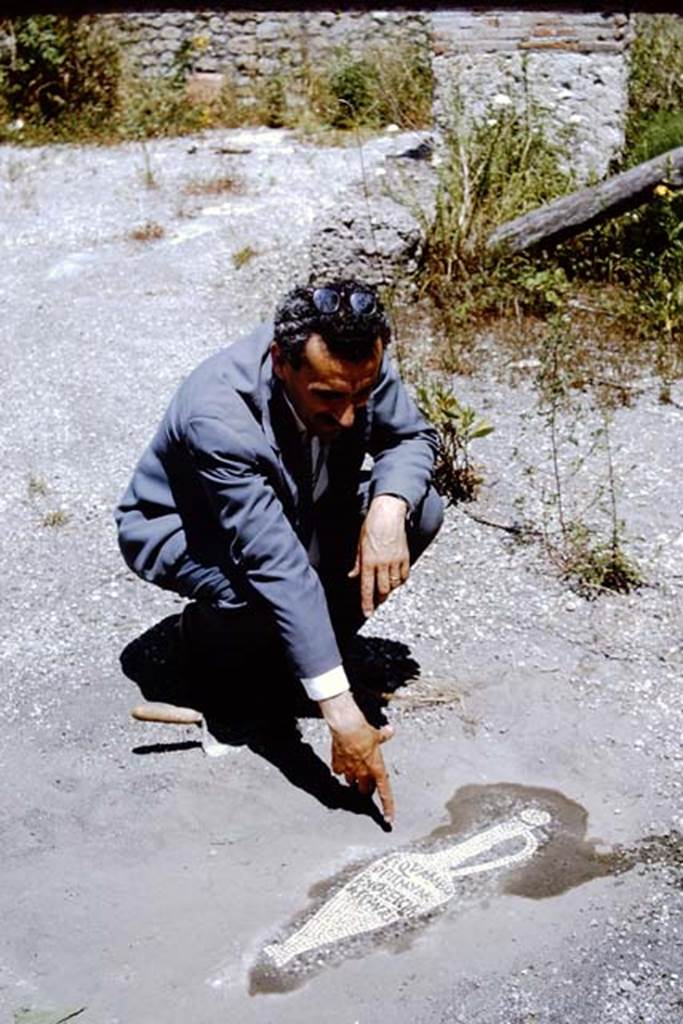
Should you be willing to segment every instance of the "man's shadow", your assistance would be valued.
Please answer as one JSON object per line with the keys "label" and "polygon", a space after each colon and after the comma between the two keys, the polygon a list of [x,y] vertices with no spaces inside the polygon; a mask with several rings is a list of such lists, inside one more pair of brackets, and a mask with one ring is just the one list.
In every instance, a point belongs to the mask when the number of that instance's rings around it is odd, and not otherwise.
{"label": "man's shadow", "polygon": [[[229,665],[189,665],[180,644],[178,629],[179,615],[166,617],[128,644],[119,655],[123,673],[137,685],[144,700],[191,707],[203,713],[210,731],[217,740],[233,745],[244,745],[274,765],[294,785],[318,799],[324,806],[371,816],[382,828],[389,829],[375,801],[337,780],[327,765],[301,737],[297,719],[321,716],[318,705],[307,698],[303,688],[281,661],[267,651],[252,652],[247,663],[233,659]],[[369,722],[378,728],[387,721],[383,711],[394,691],[419,675],[419,666],[404,643],[373,637],[355,637],[344,663],[354,696]],[[143,755],[201,747],[200,741],[184,741],[175,743],[135,746],[133,753]]]}

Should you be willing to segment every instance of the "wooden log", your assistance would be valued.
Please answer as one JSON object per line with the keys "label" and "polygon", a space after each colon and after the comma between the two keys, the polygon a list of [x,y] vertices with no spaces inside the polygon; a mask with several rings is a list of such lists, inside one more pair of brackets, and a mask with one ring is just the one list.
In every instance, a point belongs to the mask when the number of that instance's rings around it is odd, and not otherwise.
{"label": "wooden log", "polygon": [[594,186],[585,188],[558,199],[496,228],[487,240],[487,248],[512,254],[521,252],[535,246],[551,246],[603,221],[643,204],[652,198],[653,190],[659,184],[683,185],[683,147],[678,147]]}

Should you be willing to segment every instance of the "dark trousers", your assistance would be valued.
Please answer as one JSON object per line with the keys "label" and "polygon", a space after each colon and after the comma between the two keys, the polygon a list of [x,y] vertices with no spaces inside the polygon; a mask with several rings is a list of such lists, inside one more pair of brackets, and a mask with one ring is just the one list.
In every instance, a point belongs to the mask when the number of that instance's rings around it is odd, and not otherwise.
{"label": "dark trousers", "polygon": [[[200,565],[187,556],[180,564],[173,589],[195,602],[183,612],[184,643],[189,661],[200,660],[216,668],[225,667],[248,669],[252,673],[266,661],[285,656],[274,620],[267,607],[260,599],[235,601],[234,585],[217,566]],[[321,556],[318,571],[326,596],[330,616],[342,653],[365,620],[361,607],[359,578],[349,579],[348,574],[354,564],[360,531],[367,508],[368,482],[364,480],[353,503],[326,509],[324,499],[318,511],[316,532],[318,536]],[[434,489],[430,487],[424,499],[407,519],[407,536],[412,566],[438,533],[443,520],[443,501]]]}

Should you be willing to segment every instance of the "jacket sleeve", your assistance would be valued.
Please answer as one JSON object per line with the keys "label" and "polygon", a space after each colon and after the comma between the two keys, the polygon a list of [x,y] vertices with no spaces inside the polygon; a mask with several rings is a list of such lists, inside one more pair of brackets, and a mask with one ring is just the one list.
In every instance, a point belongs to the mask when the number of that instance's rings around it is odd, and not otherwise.
{"label": "jacket sleeve", "polygon": [[189,422],[186,434],[187,445],[208,498],[222,529],[227,560],[271,609],[294,670],[301,679],[316,677],[341,664],[341,658],[329,614],[324,590],[303,546],[287,517],[281,502],[268,478],[262,459],[240,432],[218,418],[196,417]]}
{"label": "jacket sleeve", "polygon": [[372,416],[368,449],[374,460],[370,486],[370,499],[379,494],[393,494],[405,499],[412,511],[425,496],[431,480],[438,443],[436,431],[423,417],[408,394],[394,365],[385,353],[378,384],[373,394]]}

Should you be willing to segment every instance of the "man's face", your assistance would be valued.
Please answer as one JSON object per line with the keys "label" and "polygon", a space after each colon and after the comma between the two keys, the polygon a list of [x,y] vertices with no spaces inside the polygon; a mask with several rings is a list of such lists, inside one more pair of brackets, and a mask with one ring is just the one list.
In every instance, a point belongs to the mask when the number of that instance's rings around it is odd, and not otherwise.
{"label": "man's face", "polygon": [[289,398],[309,433],[329,442],[343,431],[353,426],[356,410],[365,405],[376,382],[382,358],[383,348],[381,339],[377,338],[374,351],[368,359],[356,363],[342,359],[330,353],[319,334],[311,334],[304,348],[301,365],[296,369],[284,360],[276,343],[271,347],[274,371],[284,384]]}

